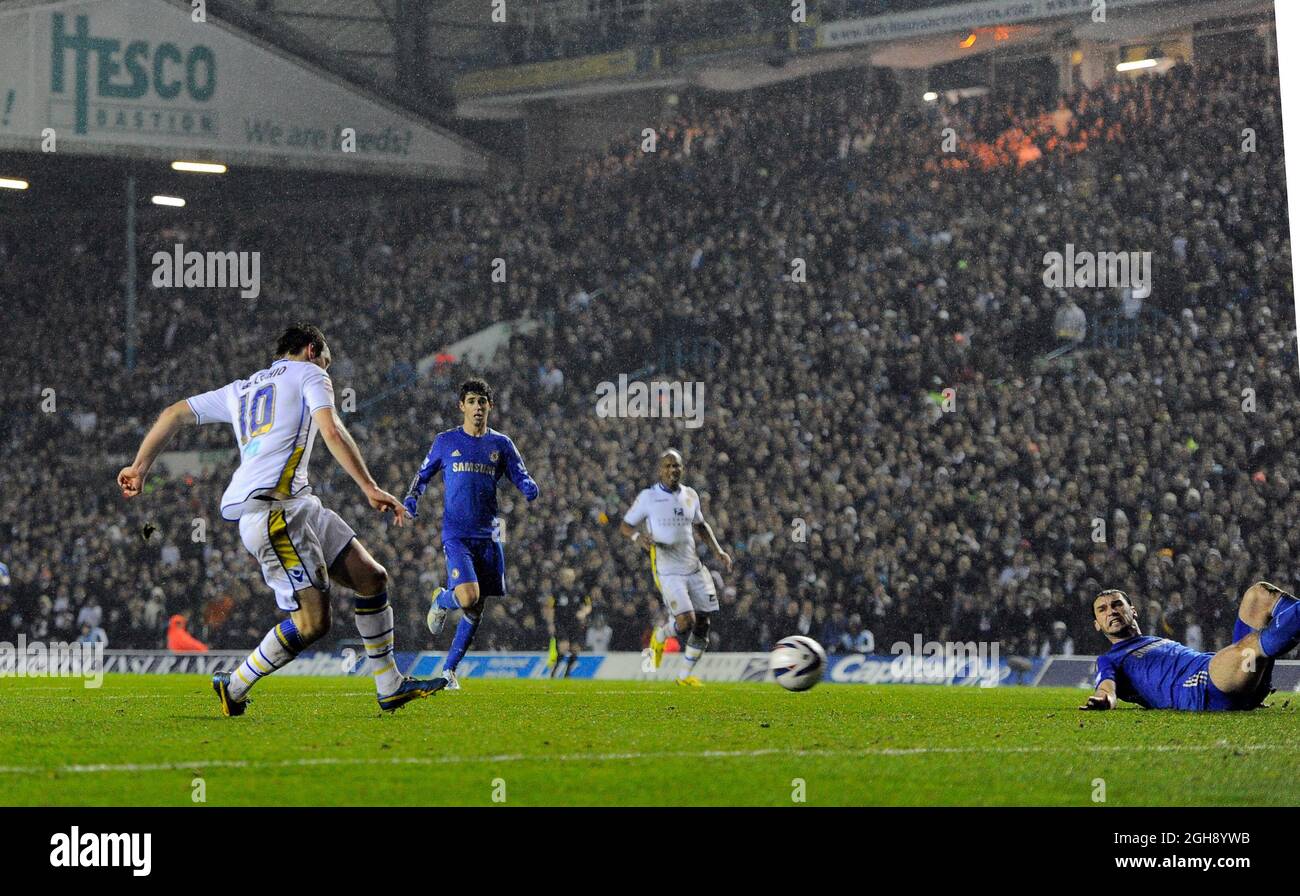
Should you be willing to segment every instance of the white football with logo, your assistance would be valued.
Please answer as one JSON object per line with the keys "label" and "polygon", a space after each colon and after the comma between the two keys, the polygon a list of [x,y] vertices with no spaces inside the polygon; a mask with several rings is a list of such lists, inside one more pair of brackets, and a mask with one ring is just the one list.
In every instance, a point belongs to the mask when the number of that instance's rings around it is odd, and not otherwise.
{"label": "white football with logo", "polygon": [[821,680],[827,665],[827,656],[821,645],[809,637],[798,635],[783,638],[770,653],[769,666],[778,684],[790,691],[807,691]]}

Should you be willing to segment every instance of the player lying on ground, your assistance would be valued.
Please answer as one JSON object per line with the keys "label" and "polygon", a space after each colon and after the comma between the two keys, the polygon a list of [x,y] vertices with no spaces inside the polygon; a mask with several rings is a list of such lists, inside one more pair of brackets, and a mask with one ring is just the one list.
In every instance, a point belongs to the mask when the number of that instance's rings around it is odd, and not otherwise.
{"label": "player lying on ground", "polygon": [[442,470],[445,488],[442,539],[448,575],[447,586],[436,591],[425,622],[435,637],[442,631],[448,612],[458,608],[463,610],[442,673],[450,690],[460,689],[455,670],[471,644],[483,614],[483,598],[506,595],[504,553],[497,524],[497,483],[506,474],[529,502],[536,499],[540,490],[525,468],[517,448],[509,437],[486,426],[493,401],[492,390],[483,379],[467,379],[460,387],[459,407],[463,415],[462,426],[437,434],[404,500],[405,509],[415,518],[419,501],[433,475]]}
{"label": "player lying on ground", "polygon": [[331,361],[330,350],[319,328],[299,323],[278,339],[275,362],[252,376],[174,404],[164,410],[140,446],[133,464],[122,469],[116,478],[125,498],[138,497],[153,462],[172,436],[182,425],[220,423],[232,425],[242,458],[222,498],[222,518],[238,522],[242,543],[258,561],[280,609],[289,613],[234,672],[217,672],[212,681],[226,717],[244,713],[248,692],[258,680],[282,668],[330,629],[330,581],[355,591],[355,622],[366,648],[381,709],[392,711],[414,699],[432,694],[447,683],[441,678],[421,680],[401,677],[394,656],[394,614],[387,595],[387,574],[334,511],[324,508],[308,485],[308,463],[318,431],[335,458],[361,489],[374,510],[394,513],[394,524],[403,524],[405,511],[396,497],[379,488],[334,408],[332,383],[326,373]]}
{"label": "player lying on ground", "polygon": [[1271,584],[1259,581],[1247,589],[1242,599],[1233,633],[1234,643],[1214,653],[1201,653],[1174,641],[1141,634],[1134,605],[1124,592],[1113,589],[1101,592],[1093,602],[1094,627],[1112,643],[1110,650],[1097,659],[1096,691],[1080,709],[1103,710],[1113,709],[1119,699],[1148,708],[1200,711],[1246,710],[1258,707],[1271,691],[1271,674],[1275,659],[1293,650],[1300,642],[1300,600]]}
{"label": "player lying on ground", "polygon": [[[651,647],[654,668],[660,668],[666,639],[687,634],[682,673],[677,680],[679,684],[699,687],[701,683],[693,673],[694,667],[707,648],[711,614],[719,609],[713,578],[697,556],[695,540],[697,533],[704,538],[727,572],[731,571],[732,559],[721,547],[703,516],[698,492],[681,484],[684,466],[681,454],[672,448],[661,453],[658,466],[659,480],[655,486],[642,490],[620,525],[620,532],[648,552],[654,580],[668,609],[667,623],[652,632]],[[644,523],[648,526],[648,536],[638,528]]]}

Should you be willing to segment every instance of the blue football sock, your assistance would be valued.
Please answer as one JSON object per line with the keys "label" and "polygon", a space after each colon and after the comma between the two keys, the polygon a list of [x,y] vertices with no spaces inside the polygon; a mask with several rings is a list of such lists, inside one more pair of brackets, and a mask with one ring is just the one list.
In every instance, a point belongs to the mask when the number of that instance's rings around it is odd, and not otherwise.
{"label": "blue football sock", "polygon": [[1284,655],[1294,649],[1300,642],[1300,600],[1288,594],[1282,594],[1273,609],[1271,621],[1259,633],[1261,650],[1267,658],[1275,658]]}
{"label": "blue football sock", "polygon": [[479,613],[466,610],[463,614],[458,624],[452,644],[444,664],[444,668],[454,671],[468,649],[473,639],[481,618]]}
{"label": "blue football sock", "polygon": [[434,603],[436,607],[447,610],[458,609],[460,605],[455,596],[453,591],[444,588],[435,596]]}

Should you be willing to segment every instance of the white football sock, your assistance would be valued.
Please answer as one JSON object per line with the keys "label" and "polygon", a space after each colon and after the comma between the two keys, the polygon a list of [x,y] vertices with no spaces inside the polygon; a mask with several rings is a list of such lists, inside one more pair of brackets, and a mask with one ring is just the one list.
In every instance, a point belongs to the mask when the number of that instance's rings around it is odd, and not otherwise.
{"label": "white football sock", "polygon": [[255,682],[290,663],[303,648],[301,637],[291,619],[286,619],[268,632],[259,645],[232,674],[228,688],[229,697],[237,702],[242,701]]}
{"label": "white football sock", "polygon": [[402,683],[402,677],[397,668],[394,653],[395,640],[394,631],[394,613],[386,591],[373,596],[365,597],[358,595],[355,602],[354,615],[356,626],[365,646],[372,675],[375,679],[377,692],[381,697],[394,693]]}
{"label": "white football sock", "polygon": [[681,677],[685,678],[693,674],[693,670],[696,663],[704,653],[707,648],[707,640],[703,639],[698,639],[692,634],[688,639],[683,653],[684,657],[685,668]]}

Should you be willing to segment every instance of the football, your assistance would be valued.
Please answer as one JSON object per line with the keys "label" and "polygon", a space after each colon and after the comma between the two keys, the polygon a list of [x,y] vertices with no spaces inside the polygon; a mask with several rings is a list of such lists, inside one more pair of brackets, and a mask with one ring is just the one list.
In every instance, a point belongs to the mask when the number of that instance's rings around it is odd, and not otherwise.
{"label": "football", "polygon": [[797,635],[783,638],[772,651],[769,660],[770,668],[778,684],[790,691],[807,691],[821,680],[827,663],[826,653],[818,642],[808,637]]}

